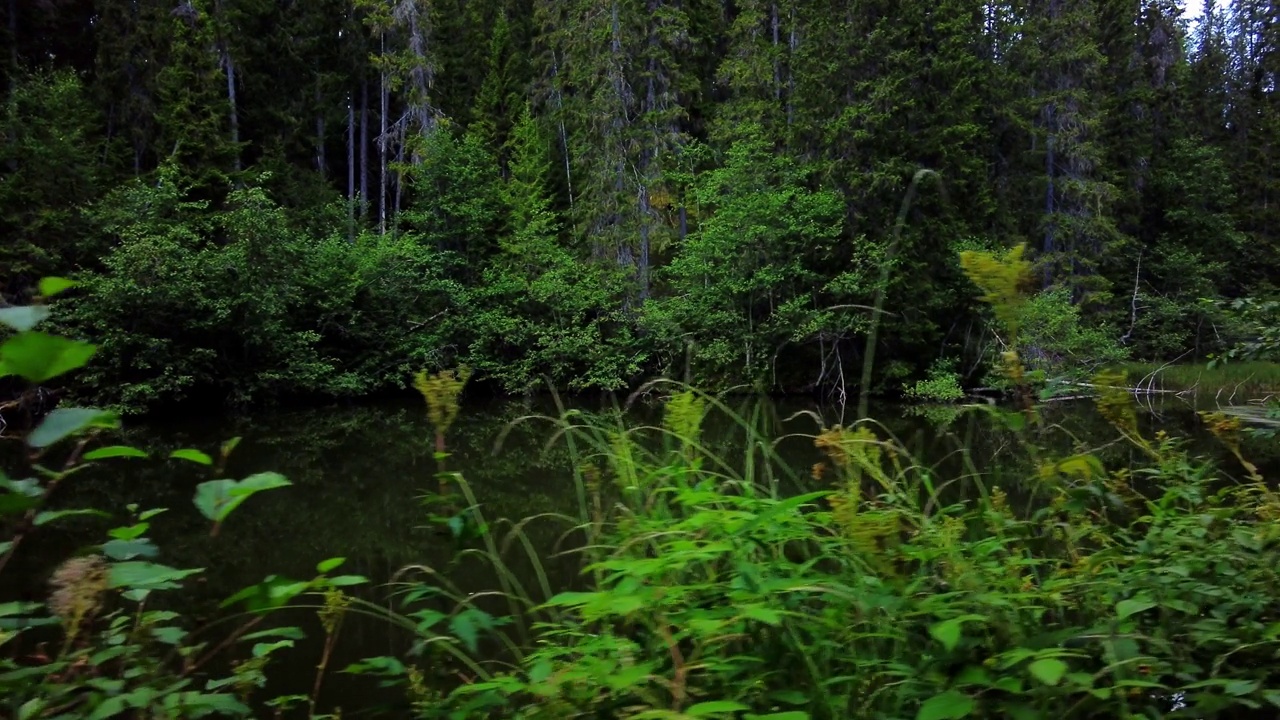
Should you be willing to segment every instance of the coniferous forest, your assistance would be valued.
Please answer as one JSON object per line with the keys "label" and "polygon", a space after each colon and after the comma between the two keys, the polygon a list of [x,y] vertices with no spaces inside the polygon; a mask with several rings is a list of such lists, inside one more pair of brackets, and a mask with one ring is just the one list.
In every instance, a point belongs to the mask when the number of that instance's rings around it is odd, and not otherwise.
{"label": "coniferous forest", "polygon": [[948,374],[969,387],[986,385],[1005,342],[957,258],[960,251],[1026,247],[1036,286],[1022,313],[1026,361],[1048,375],[1087,371],[1109,361],[1198,362],[1240,351],[1266,356],[1280,243],[1280,88],[1280,17],[1270,1],[1212,1],[1192,22],[1178,0],[354,0],[5,0],[0,144],[0,294],[11,305],[30,301],[42,276],[68,276],[81,284],[55,315],[59,328],[103,348],[77,381],[98,400],[138,410],[192,397],[241,402],[288,395],[355,396],[403,385],[414,369],[466,365],[497,390],[517,393],[548,381],[565,390],[618,389],[661,373],[711,387],[825,393],[858,385],[866,364],[875,390],[893,394],[917,379]]}

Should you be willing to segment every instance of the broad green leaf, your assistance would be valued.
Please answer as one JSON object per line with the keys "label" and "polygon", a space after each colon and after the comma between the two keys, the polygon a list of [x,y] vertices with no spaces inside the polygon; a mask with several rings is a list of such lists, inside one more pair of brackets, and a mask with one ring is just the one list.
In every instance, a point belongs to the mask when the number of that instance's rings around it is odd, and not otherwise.
{"label": "broad green leaf", "polygon": [[1156,607],[1157,603],[1144,599],[1127,599],[1117,603],[1115,607],[1116,612],[1119,619],[1125,619],[1137,613]]}
{"label": "broad green leaf", "polygon": [[201,572],[204,568],[190,569],[178,569],[159,564],[137,561],[115,563],[110,567],[109,584],[111,588],[128,588],[138,590],[148,590],[171,589],[179,587],[178,581]]}
{"label": "broad green leaf", "polygon": [[44,607],[39,603],[19,601],[0,603],[0,617],[7,617],[27,615],[41,610]]}
{"label": "broad green leaf", "polygon": [[144,511],[139,515],[139,521],[146,521],[158,515],[167,511],[167,508],[157,508]]}
{"label": "broad green leaf", "polygon": [[316,568],[319,573],[323,574],[335,569],[343,564],[346,558],[342,557],[335,557],[324,560],[318,563]]}
{"label": "broad green leaf", "polygon": [[264,472],[247,477],[240,481],[232,491],[233,495],[246,497],[261,491],[290,486],[292,483],[279,473],[271,472]]}
{"label": "broad green leaf", "polygon": [[1044,684],[1052,686],[1057,685],[1068,670],[1068,665],[1062,660],[1055,658],[1042,658],[1030,664],[1029,671],[1034,677]]}
{"label": "broad green leaf", "polygon": [[3,366],[2,374],[17,375],[34,384],[40,384],[83,366],[92,358],[97,348],[90,344],[50,335],[36,331],[26,331],[13,336],[0,345],[0,362]]}
{"label": "broad green leaf", "polygon": [[243,601],[248,609],[254,611],[281,607],[297,596],[312,587],[311,583],[270,575],[260,583],[245,588],[223,601],[220,606],[224,608]]}
{"label": "broad green leaf", "polygon": [[104,720],[123,713],[127,708],[126,699],[122,696],[114,696],[106,699],[99,705],[88,716],[88,720]]}
{"label": "broad green leaf", "polygon": [[103,511],[95,509],[68,509],[70,510],[51,511],[39,512],[34,519],[34,525],[39,526],[44,525],[66,517],[83,516],[92,516],[109,517],[109,514]]}
{"label": "broad green leaf", "polygon": [[78,285],[76,282],[62,277],[51,276],[40,279],[38,286],[40,295],[46,298],[52,297]]}
{"label": "broad green leaf", "polygon": [[17,720],[32,720],[41,716],[47,705],[47,701],[40,698],[36,698],[23,703],[18,710]]}
{"label": "broad green leaf", "polygon": [[251,652],[254,658],[258,658],[266,656],[279,649],[294,647],[294,642],[288,639],[284,639],[269,643],[258,643],[254,645]]}
{"label": "broad green leaf", "polygon": [[743,617],[759,621],[772,626],[776,626],[780,624],[783,616],[780,612],[772,609],[760,606],[748,606],[742,610]]}
{"label": "broad green leaf", "polygon": [[40,484],[39,480],[35,478],[29,478],[18,480],[13,480],[6,477],[0,476],[0,489],[6,490],[14,494],[29,498],[40,498],[44,493],[44,489]]}
{"label": "broad green leaf", "polygon": [[30,306],[14,306],[0,308],[0,324],[7,326],[13,330],[19,332],[29,331],[41,322],[49,317],[51,313],[49,307],[40,305],[32,305]]}
{"label": "broad green leaf", "polygon": [[146,522],[141,522],[130,526],[120,527],[112,529],[107,533],[114,539],[127,541],[136,539],[142,536],[150,528],[150,523]]}
{"label": "broad green leaf", "polygon": [[218,479],[199,484],[193,500],[195,505],[204,517],[215,522],[222,520],[237,505],[245,498],[231,498],[230,489],[235,486],[236,481],[229,479]]}
{"label": "broad green leaf", "polygon": [[114,560],[130,560],[141,557],[146,558],[151,558],[158,555],[158,548],[149,540],[144,538],[133,540],[112,540],[103,544],[102,549],[105,555]]}
{"label": "broad green leaf", "polygon": [[84,454],[83,459],[89,461],[116,458],[143,458],[147,457],[147,453],[134,447],[126,446],[107,446],[90,451]]}
{"label": "broad green leaf", "polygon": [[966,717],[971,714],[974,709],[974,701],[969,696],[954,690],[949,690],[929,698],[922,704],[916,716],[916,720],[956,720]]}
{"label": "broad green leaf", "polygon": [[207,466],[212,465],[213,461],[211,457],[202,451],[190,448],[175,450],[168,456],[172,459],[179,459],[188,461]]}
{"label": "broad green leaf", "polygon": [[188,635],[187,631],[181,628],[165,626],[167,627],[155,627],[151,629],[152,635],[160,642],[166,644],[175,646],[181,643],[183,639]]}
{"label": "broad green leaf", "polygon": [[251,496],[259,492],[291,485],[289,481],[280,474],[268,472],[256,474],[239,481],[224,479],[210,481],[199,484],[194,501],[195,505],[205,517],[216,522],[224,521],[233,510]]}
{"label": "broad green leaf", "polygon": [[321,581],[325,584],[335,587],[342,587],[366,584],[370,581],[366,577],[357,575],[341,575]]}
{"label": "broad green leaf", "polygon": [[1260,683],[1256,681],[1246,680],[1234,680],[1227,683],[1224,688],[1224,692],[1229,695],[1238,697],[1248,695],[1256,691],[1260,687]]}
{"label": "broad green leaf", "polygon": [[686,714],[696,717],[705,717],[720,714],[737,712],[749,710],[751,707],[739,702],[722,700],[720,701],[711,701],[698,703],[691,706],[687,709]]}
{"label": "broad green leaf", "polygon": [[118,418],[114,413],[92,408],[57,408],[47,415],[36,429],[26,437],[26,443],[32,448],[46,448],[67,437],[92,427],[105,428],[113,428],[118,426]]}
{"label": "broad green leaf", "polygon": [[8,492],[0,495],[0,516],[20,514],[38,506],[41,498],[28,496],[14,492]]}
{"label": "broad green leaf", "polygon": [[478,653],[478,629],[471,612],[465,611],[451,618],[449,625],[451,633],[460,640],[472,654]]}
{"label": "broad green leaf", "polygon": [[962,632],[962,624],[966,618],[953,618],[932,624],[929,628],[929,632],[932,637],[940,642],[946,650],[951,651],[957,646],[961,638]]}
{"label": "broad green leaf", "polygon": [[784,711],[782,712],[772,713],[760,715],[748,713],[744,716],[745,720],[810,720],[811,716],[807,712],[801,711]]}
{"label": "broad green leaf", "polygon": [[0,543],[0,555],[3,555],[11,550],[13,546],[13,541],[4,541]]}

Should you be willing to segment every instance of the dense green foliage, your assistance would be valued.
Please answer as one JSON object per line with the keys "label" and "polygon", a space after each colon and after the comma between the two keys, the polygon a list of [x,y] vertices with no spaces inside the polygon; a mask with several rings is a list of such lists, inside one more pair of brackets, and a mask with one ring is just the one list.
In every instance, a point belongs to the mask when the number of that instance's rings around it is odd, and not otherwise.
{"label": "dense green foliage", "polygon": [[[822,427],[810,440],[825,459],[808,471],[819,491],[784,495],[782,481],[795,475],[749,418],[733,417],[747,440],[741,459],[719,455],[702,441],[709,414],[733,412],[716,400],[665,381],[652,388],[669,391],[660,425],[633,426],[571,412],[547,420],[555,438],[572,453],[578,510],[517,520],[491,519],[460,473],[445,471],[445,439],[458,418],[466,372],[415,376],[435,432],[440,488],[431,505],[448,512],[432,517],[462,546],[460,561],[494,569],[492,589],[465,593],[430,564],[410,565],[376,601],[363,597],[364,576],[337,573],[345,558],[319,558],[308,580],[271,576],[227,597],[222,618],[203,624],[164,600],[204,570],[166,565],[147,531],[162,508],[124,507],[128,521],[53,569],[47,598],[0,604],[0,708],[13,717],[248,717],[254,712],[334,718],[319,701],[326,681],[336,673],[375,677],[399,716],[426,718],[734,718],[764,720],[860,718],[1269,718],[1280,705],[1280,679],[1272,662],[1280,644],[1274,597],[1280,589],[1280,499],[1240,453],[1239,420],[1207,414],[1205,423],[1243,467],[1243,481],[1190,454],[1166,433],[1144,434],[1126,391],[1103,392],[1097,406],[1131,451],[1108,469],[1102,451],[1055,454],[1043,444],[1047,427],[1034,404],[1019,412],[983,406],[1028,460],[1017,476],[996,477],[971,465],[954,477],[941,477],[872,425]],[[127,462],[148,452],[112,442],[119,419],[102,409],[61,407],[23,437],[33,476],[0,479],[0,520],[13,529],[0,544],[0,572],[50,526],[84,514],[112,515],[99,508],[52,509],[53,493],[95,462]],[[12,332],[0,348],[0,370],[34,385],[83,367],[99,349],[35,329],[48,318],[45,304],[5,308],[0,319]],[[267,471],[236,480],[221,478],[197,484],[192,502],[214,535],[260,492],[289,493],[289,480]],[[344,626],[371,616],[413,640],[407,652],[334,664]],[[307,692],[273,695],[267,681],[309,631],[322,639]],[[549,529],[580,563],[579,588],[552,586],[536,538]],[[215,455],[180,448],[169,455],[220,476],[238,441],[230,440]],[[314,615],[306,627],[275,622],[292,609]],[[67,290],[68,282],[49,278],[38,285],[41,298]],[[974,276],[990,291],[1015,274]],[[1004,359],[1010,380],[1021,377],[1016,350]],[[999,268],[1003,261],[972,255],[969,267]]]}
{"label": "dense green foliage", "polygon": [[[1028,244],[1036,266],[1032,325],[1042,330],[1028,364],[1050,377],[1085,373],[1099,362],[1268,354],[1275,343],[1258,324],[1279,271],[1271,159],[1280,130],[1271,5],[1248,0],[1211,4],[1192,26],[1178,0],[725,1],[523,0],[327,0],[297,4],[249,0],[1,2],[3,104],[0,131],[0,296],[23,304],[43,274],[74,276],[82,283],[62,327],[107,349],[78,381],[99,400],[135,410],[194,396],[236,402],[285,394],[354,395],[403,384],[410,368],[469,364],[480,381],[518,392],[550,378],[558,387],[616,389],[662,373],[717,387],[842,391],[874,349],[874,389],[897,393],[943,361],[966,386],[985,384],[1003,339],[989,331],[954,251]],[[936,172],[920,185],[897,232],[895,220],[908,186],[922,167]]]}

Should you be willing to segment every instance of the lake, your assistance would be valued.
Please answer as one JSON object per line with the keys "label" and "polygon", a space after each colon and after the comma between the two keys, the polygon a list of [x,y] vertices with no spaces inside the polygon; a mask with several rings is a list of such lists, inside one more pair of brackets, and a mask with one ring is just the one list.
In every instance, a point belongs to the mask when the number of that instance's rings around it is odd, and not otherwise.
{"label": "lake", "polygon": [[[214,620],[220,600],[272,573],[305,580],[326,557],[346,557],[342,571],[367,576],[374,585],[356,590],[363,599],[386,603],[388,582],[405,566],[424,565],[444,571],[465,593],[493,588],[493,574],[476,560],[452,564],[459,543],[428,520],[426,501],[437,487],[432,427],[417,396],[390,401],[262,411],[247,415],[207,415],[129,422],[120,439],[162,458],[177,448],[197,448],[213,454],[228,437],[243,437],[227,466],[228,478],[269,470],[285,474],[294,486],[253,497],[230,518],[216,538],[190,501],[197,483],[210,479],[207,468],[178,460],[123,460],[106,462],[70,479],[55,498],[58,508],[97,507],[125,516],[127,503],[170,510],[154,518],[150,535],[162,550],[159,561],[177,567],[207,567],[201,579],[175,597],[195,619]],[[467,402],[448,436],[448,468],[464,473],[489,521],[548,513],[577,515],[578,499],[571,473],[575,461],[563,442],[554,442],[551,423],[520,418],[558,413],[549,399]],[[871,415],[940,477],[956,477],[969,463],[992,475],[987,482],[1016,490],[1032,469],[1010,434],[979,412],[881,405]],[[781,494],[823,487],[809,471],[822,457],[810,437],[817,428],[813,413],[829,425],[842,421],[841,409],[801,399],[734,398],[726,403],[774,440],[785,471],[777,480]],[[42,598],[51,564],[84,546],[102,541],[106,521],[76,520],[38,530],[6,569],[0,599]],[[1058,453],[1095,447],[1109,467],[1126,465],[1134,451],[1120,442],[1089,402],[1051,403],[1044,412],[1054,430],[1041,441]],[[347,619],[331,669],[367,656],[404,653],[409,641],[379,619],[357,616]],[[295,611],[289,620],[305,627],[311,636],[270,671],[274,692],[308,692],[322,640],[313,611]],[[578,571],[572,556],[554,554],[567,525],[548,521],[528,527],[553,591],[573,585]],[[1143,413],[1144,423],[1187,435],[1193,444],[1215,452],[1191,407],[1172,399]],[[368,709],[395,692],[378,691],[362,679],[331,672],[323,696],[326,702]],[[740,426],[712,413],[704,427],[705,443],[727,458],[742,457],[745,435]],[[639,403],[626,411],[629,424],[659,423],[662,409],[657,403]],[[1275,442],[1253,442],[1245,450],[1264,471],[1275,466]],[[587,413],[607,412],[615,406],[608,399],[578,399],[571,406]],[[521,581],[535,588],[535,574],[529,564],[516,564]],[[6,444],[4,468],[14,470],[16,443]],[[842,417],[846,424],[854,420],[849,407]]]}

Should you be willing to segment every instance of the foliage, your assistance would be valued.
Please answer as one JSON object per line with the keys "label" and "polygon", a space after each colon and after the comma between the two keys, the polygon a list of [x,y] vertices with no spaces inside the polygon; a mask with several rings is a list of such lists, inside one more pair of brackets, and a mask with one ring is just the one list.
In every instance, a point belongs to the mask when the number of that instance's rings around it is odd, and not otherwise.
{"label": "foliage", "polygon": [[964,398],[965,394],[960,384],[960,379],[955,370],[955,361],[951,359],[939,359],[930,367],[927,378],[910,385],[904,385],[904,393],[909,399],[930,402],[953,402]]}
{"label": "foliage", "polygon": [[[58,565],[47,602],[0,604],[0,646],[16,651],[0,662],[0,688],[9,712],[110,717],[133,709],[169,717],[244,716],[262,696],[272,660],[302,636],[297,627],[263,627],[270,612],[290,606],[314,609],[324,638],[311,695],[267,699],[280,708],[304,705],[312,717],[347,617],[355,612],[381,618],[414,638],[409,653],[360,659],[342,669],[403,690],[416,718],[605,716],[811,718],[868,717],[1246,717],[1280,707],[1280,679],[1268,659],[1278,650],[1272,599],[1280,588],[1280,501],[1242,453],[1240,421],[1224,415],[1205,415],[1206,426],[1240,463],[1248,479],[1231,483],[1224,470],[1194,458],[1168,433],[1146,434],[1116,376],[1102,375],[1098,409],[1132,451],[1113,466],[1073,441],[1064,455],[1046,451],[1018,414],[986,406],[1033,462],[1020,480],[998,484],[971,464],[955,477],[941,477],[875,424],[820,426],[810,441],[823,458],[809,473],[808,490],[752,420],[736,415],[723,401],[668,382],[647,389],[671,391],[661,425],[627,425],[615,416],[566,412],[549,425],[574,458],[579,514],[534,516],[510,524],[490,517],[462,475],[451,472],[462,507],[446,522],[462,546],[459,560],[492,568],[497,590],[468,594],[426,563],[400,572],[389,605],[346,593],[365,578],[334,574],[344,558],[321,559],[310,581],[271,576],[225,599],[247,610],[220,636],[151,601],[203,572],[161,564],[147,532],[159,509],[129,508],[128,524],[112,529],[101,545]],[[42,526],[99,509],[46,510],[48,497],[89,463],[128,459],[145,451],[97,442],[119,424],[113,414],[89,408],[60,408],[25,438],[36,459],[32,479],[3,479],[0,512],[20,519],[1,552],[0,567]],[[88,352],[72,352],[35,328],[30,311],[0,315],[24,342],[0,347],[0,367],[31,382],[84,365]],[[289,485],[281,476],[263,472],[238,481],[217,478],[196,487],[196,508],[217,527],[251,494]],[[581,561],[581,582],[570,589],[552,585],[529,533],[542,524],[569,532]],[[440,434],[454,421],[461,378],[448,373],[418,379]],[[729,416],[747,440],[742,458],[721,457],[705,431],[708,412]],[[188,448],[170,454],[221,475],[235,439],[212,455]],[[42,655],[20,650],[46,631],[58,638]],[[47,468],[48,447],[71,448],[62,470]],[[229,672],[215,672],[212,657],[240,648]],[[532,585],[512,570],[518,562],[533,567]],[[51,296],[68,285],[52,280],[42,285]]]}
{"label": "foliage", "polygon": [[[0,603],[0,689],[6,714],[15,717],[74,716],[108,718],[129,711],[175,717],[247,716],[246,695],[265,681],[263,673],[271,655],[301,636],[299,629],[286,626],[249,634],[263,616],[252,618],[221,643],[213,644],[177,612],[147,605],[155,595],[179,588],[182,582],[203,572],[202,568],[175,568],[154,561],[160,550],[146,535],[152,518],[166,510],[128,506],[128,524],[109,530],[108,540],[64,560],[52,573],[47,601]],[[31,477],[15,480],[0,472],[0,517],[12,531],[0,545],[0,573],[30,537],[47,531],[47,526],[78,515],[114,515],[97,508],[49,510],[49,499],[60,486],[77,481],[75,475],[97,461],[146,455],[142,450],[121,445],[91,449],[101,434],[119,428],[115,414],[91,408],[57,408],[23,439],[33,460]],[[0,377],[14,375],[34,384],[81,368],[95,349],[31,329],[34,323],[16,323],[5,321],[15,332],[0,350]],[[285,478],[267,472],[240,480],[214,480],[197,485],[195,504],[218,527],[236,507],[257,492],[290,485]],[[364,582],[360,577],[326,577],[338,563],[326,563],[313,580],[279,586],[268,607],[278,607],[303,593]],[[231,643],[272,640],[253,644],[251,659],[236,665],[226,677],[208,677],[203,667]],[[47,296],[67,288],[70,284],[53,278],[39,284]],[[60,467],[46,461],[54,448],[72,448]],[[222,461],[234,445],[225,446]]]}

